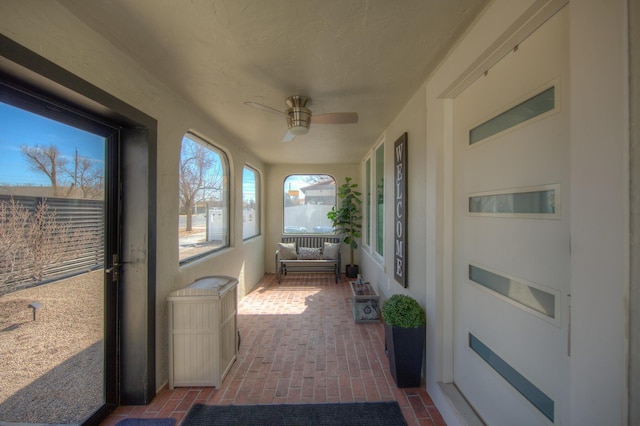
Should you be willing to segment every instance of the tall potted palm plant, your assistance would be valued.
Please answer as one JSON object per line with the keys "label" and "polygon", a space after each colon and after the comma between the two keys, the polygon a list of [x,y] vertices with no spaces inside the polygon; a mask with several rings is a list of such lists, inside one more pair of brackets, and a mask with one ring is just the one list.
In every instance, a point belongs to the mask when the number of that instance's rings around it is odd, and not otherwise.
{"label": "tall potted palm plant", "polygon": [[360,206],[362,202],[360,198],[361,192],[357,191],[357,184],[351,182],[352,178],[346,176],[345,181],[338,189],[339,206],[335,206],[327,213],[327,217],[332,221],[332,226],[340,236],[342,242],[349,246],[350,252],[350,263],[345,266],[345,276],[352,278],[356,278],[359,272],[359,267],[354,262],[354,252],[358,247],[357,238],[361,238],[361,223],[362,217],[360,213]]}

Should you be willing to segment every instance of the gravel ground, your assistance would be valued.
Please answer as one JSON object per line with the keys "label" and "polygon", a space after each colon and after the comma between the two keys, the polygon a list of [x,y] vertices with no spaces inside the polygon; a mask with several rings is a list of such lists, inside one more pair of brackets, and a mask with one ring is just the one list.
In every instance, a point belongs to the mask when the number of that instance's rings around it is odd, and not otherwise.
{"label": "gravel ground", "polygon": [[[0,422],[66,424],[78,424],[101,405],[103,400],[103,271],[99,270],[57,282],[15,292],[0,297]],[[33,311],[27,305],[36,301],[43,305],[37,312],[37,319],[33,322]]]}

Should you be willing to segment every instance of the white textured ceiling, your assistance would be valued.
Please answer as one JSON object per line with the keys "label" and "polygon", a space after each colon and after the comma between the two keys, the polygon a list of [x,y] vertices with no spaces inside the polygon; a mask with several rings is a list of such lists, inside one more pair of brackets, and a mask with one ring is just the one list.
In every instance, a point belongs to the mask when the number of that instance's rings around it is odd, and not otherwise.
{"label": "white textured ceiling", "polygon": [[[144,0],[58,0],[61,4],[129,55],[166,85],[198,109],[231,140],[240,142],[267,163],[314,164],[359,162],[363,156],[487,2],[483,0]],[[359,123],[347,125],[311,125],[310,133],[284,145],[281,141],[287,129],[285,118],[243,105],[245,101],[258,102],[281,110],[285,109],[284,98],[295,93],[312,98],[311,110],[315,114],[346,111],[359,112]]]}

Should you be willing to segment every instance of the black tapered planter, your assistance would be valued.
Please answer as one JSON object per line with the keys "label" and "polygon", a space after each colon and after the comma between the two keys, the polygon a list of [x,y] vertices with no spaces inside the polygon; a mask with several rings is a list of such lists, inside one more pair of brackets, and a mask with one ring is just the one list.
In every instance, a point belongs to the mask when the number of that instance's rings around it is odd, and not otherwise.
{"label": "black tapered planter", "polygon": [[384,322],[385,334],[385,349],[389,362],[390,372],[396,383],[397,387],[401,388],[414,387],[420,387],[421,383],[421,374],[423,362],[423,354],[426,337],[426,326],[415,328],[411,328],[393,327]]}
{"label": "black tapered planter", "polygon": [[359,273],[359,266],[357,265],[352,265],[348,264],[346,265],[345,266],[345,273],[346,277],[351,278],[357,278],[357,277]]}

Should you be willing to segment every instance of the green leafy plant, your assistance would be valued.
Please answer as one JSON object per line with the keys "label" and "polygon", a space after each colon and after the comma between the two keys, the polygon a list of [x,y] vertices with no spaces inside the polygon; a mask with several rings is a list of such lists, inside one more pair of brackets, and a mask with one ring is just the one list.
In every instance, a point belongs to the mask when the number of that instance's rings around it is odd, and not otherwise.
{"label": "green leafy plant", "polygon": [[350,250],[350,264],[354,266],[354,250],[358,248],[358,244],[356,239],[361,237],[361,223],[362,217],[360,213],[360,206],[362,202],[360,198],[361,192],[357,191],[358,184],[351,183],[352,178],[346,176],[345,183],[338,188],[339,207],[335,206],[327,213],[327,217],[332,221],[332,226],[339,234],[342,242],[349,246]]}
{"label": "green leafy plant", "polygon": [[385,301],[382,307],[382,312],[383,320],[392,327],[412,328],[416,328],[424,326],[426,322],[426,315],[424,310],[415,299],[407,295],[395,294]]}

